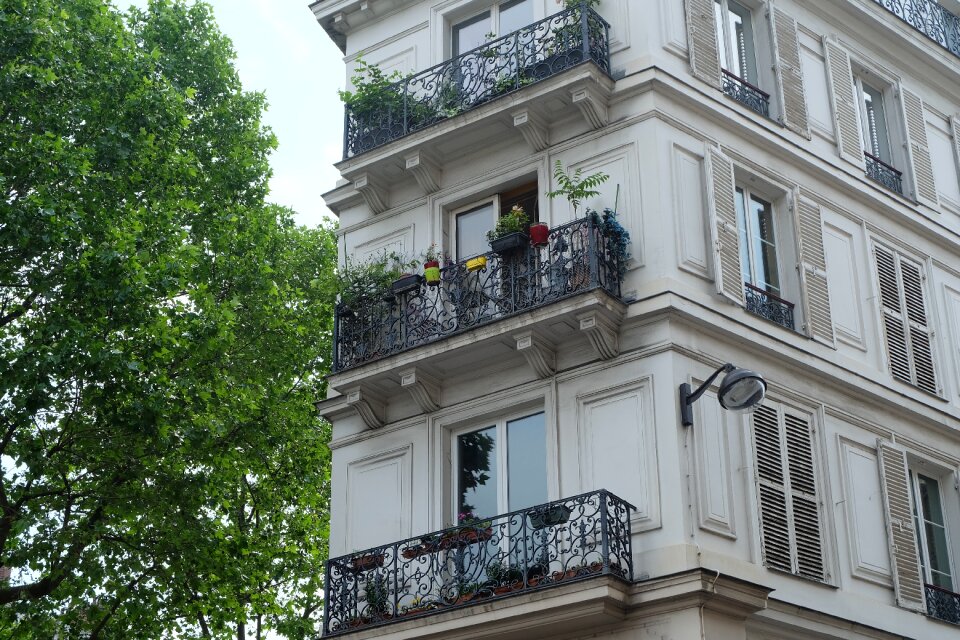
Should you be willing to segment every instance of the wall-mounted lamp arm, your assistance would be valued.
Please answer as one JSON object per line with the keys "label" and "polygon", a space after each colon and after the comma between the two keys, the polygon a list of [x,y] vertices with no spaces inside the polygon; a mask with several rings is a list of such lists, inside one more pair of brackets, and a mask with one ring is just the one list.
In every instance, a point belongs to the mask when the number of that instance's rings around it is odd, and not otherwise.
{"label": "wall-mounted lamp arm", "polygon": [[736,368],[732,363],[726,363],[715,371],[709,378],[694,391],[691,391],[691,386],[687,383],[680,384],[679,393],[681,417],[681,422],[683,426],[693,426],[692,404],[702,396],[703,394],[721,373],[728,373]]}

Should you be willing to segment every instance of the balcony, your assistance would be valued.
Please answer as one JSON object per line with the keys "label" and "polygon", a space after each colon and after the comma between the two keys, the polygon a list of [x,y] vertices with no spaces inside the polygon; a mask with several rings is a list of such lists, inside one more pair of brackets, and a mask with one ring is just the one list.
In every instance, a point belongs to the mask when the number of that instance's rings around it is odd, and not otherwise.
{"label": "balcony", "polygon": [[722,89],[725,94],[762,116],[769,118],[769,109],[770,95],[738,76],[722,68]]}
{"label": "balcony", "polygon": [[794,304],[783,299],[763,289],[748,283],[744,283],[744,293],[745,307],[747,311],[791,330],[795,329],[794,312]]}
{"label": "balcony", "polygon": [[630,513],[636,508],[606,491],[602,490],[505,514],[329,560],[326,566],[324,632],[325,637],[425,617],[482,603],[605,576],[632,583],[633,577]]}
{"label": "balcony", "polygon": [[609,25],[592,9],[582,6],[565,10],[400,81],[392,85],[380,108],[360,112],[346,107],[343,148],[344,160],[379,147],[469,111],[528,86],[545,80],[582,63],[592,62],[608,76],[610,72],[609,47]]}
{"label": "balcony", "polygon": [[960,594],[955,593],[943,588],[925,583],[925,595],[927,606],[928,616],[960,626]]}
{"label": "balcony", "polygon": [[421,280],[410,290],[395,294],[386,290],[379,298],[367,300],[353,308],[339,306],[335,317],[333,369],[336,373],[419,347],[591,291],[601,291],[619,300],[621,280],[625,267],[617,236],[605,231],[605,223],[600,217],[592,215],[550,230],[546,245],[536,247],[526,244],[514,250],[501,253],[490,252],[472,259],[449,264],[441,270],[440,281],[430,287]]}
{"label": "balcony", "polygon": [[866,165],[866,176],[890,190],[902,195],[903,194],[902,183],[902,172],[893,167],[874,155],[865,151],[864,154]]}
{"label": "balcony", "polygon": [[873,0],[879,5],[899,18],[927,37],[960,58],[960,17],[950,12],[934,0]]}

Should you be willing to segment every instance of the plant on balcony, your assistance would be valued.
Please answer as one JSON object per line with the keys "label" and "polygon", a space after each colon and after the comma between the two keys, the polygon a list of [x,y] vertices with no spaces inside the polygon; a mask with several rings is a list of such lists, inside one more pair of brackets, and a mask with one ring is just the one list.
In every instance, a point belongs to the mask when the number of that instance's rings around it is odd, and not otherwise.
{"label": "plant on balcony", "polygon": [[354,572],[359,573],[365,572],[373,569],[382,567],[385,560],[385,554],[381,552],[373,552],[375,553],[360,554],[356,555],[350,559],[351,568]]}
{"label": "plant on balcony", "polygon": [[[581,51],[582,35],[582,9],[595,8],[600,4],[600,0],[564,0],[564,9],[571,12],[562,20],[564,21],[552,29],[552,45],[547,49],[548,55],[568,55],[572,50]],[[580,61],[578,56],[575,61]]]}
{"label": "plant on balcony", "polygon": [[362,148],[375,145],[377,141],[366,139],[373,137],[387,121],[402,122],[405,116],[409,128],[414,129],[424,122],[429,121],[433,114],[432,107],[415,98],[412,94],[405,96],[402,83],[404,76],[397,70],[388,75],[381,70],[378,65],[365,62],[362,58],[358,58],[355,73],[351,78],[354,91],[343,90],[338,92],[339,97],[347,107],[357,127],[355,132],[359,139]]}
{"label": "plant on balcony", "polygon": [[392,295],[393,284],[409,275],[408,271],[416,268],[420,262],[413,260],[407,260],[395,252],[384,251],[361,263],[353,263],[349,259],[339,273],[340,287],[339,291],[341,316],[349,316],[357,307],[375,300],[379,297]]}
{"label": "plant on balcony", "polygon": [[500,595],[516,589],[522,588],[524,575],[523,571],[519,565],[511,564],[505,564],[495,560],[489,563],[486,568],[486,574],[488,581],[488,588],[492,589],[496,595]]}
{"label": "plant on balcony", "polygon": [[557,184],[557,189],[546,194],[551,199],[562,197],[568,200],[574,211],[574,216],[578,217],[579,206],[584,199],[595,197],[601,193],[595,188],[609,179],[609,175],[602,172],[596,172],[586,176],[582,175],[582,168],[576,170],[572,176],[564,170],[561,162],[557,159],[554,171],[554,179]]}
{"label": "plant on balcony", "polygon": [[587,209],[587,214],[600,231],[605,240],[608,259],[616,262],[619,277],[623,278],[627,269],[627,263],[630,257],[629,248],[630,239],[629,232],[617,221],[617,212],[606,207],[601,215],[591,209]]}
{"label": "plant on balcony", "polygon": [[529,225],[529,218],[521,205],[515,204],[509,212],[498,219],[494,229],[487,233],[487,238],[493,251],[501,254],[511,252],[524,246],[528,243],[529,237],[526,232]]}
{"label": "plant on balcony", "polygon": [[563,504],[559,504],[532,510],[528,515],[532,529],[537,530],[565,523],[567,522],[572,511],[570,508]]}
{"label": "plant on balcony", "polygon": [[435,286],[439,285],[441,277],[440,270],[440,255],[435,244],[431,244],[424,252],[422,256],[423,270],[426,283],[430,286]]}
{"label": "plant on balcony", "polygon": [[364,592],[366,600],[366,608],[365,612],[367,616],[383,618],[387,615],[389,608],[388,601],[389,597],[386,579],[383,575],[376,575],[369,578],[364,585]]}

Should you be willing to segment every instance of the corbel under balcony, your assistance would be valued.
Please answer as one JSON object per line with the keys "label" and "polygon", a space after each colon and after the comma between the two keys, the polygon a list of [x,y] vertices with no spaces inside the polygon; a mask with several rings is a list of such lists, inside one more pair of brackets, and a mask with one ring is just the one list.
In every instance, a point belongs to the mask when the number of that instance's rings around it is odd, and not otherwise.
{"label": "corbel under balcony", "polygon": [[554,347],[540,335],[528,330],[514,335],[516,349],[527,361],[539,378],[546,379],[554,375],[556,371],[556,355]]}
{"label": "corbel under balcony", "polygon": [[408,391],[420,409],[425,413],[431,413],[437,411],[440,407],[440,384],[438,380],[429,374],[416,367],[412,367],[399,372],[400,386]]}

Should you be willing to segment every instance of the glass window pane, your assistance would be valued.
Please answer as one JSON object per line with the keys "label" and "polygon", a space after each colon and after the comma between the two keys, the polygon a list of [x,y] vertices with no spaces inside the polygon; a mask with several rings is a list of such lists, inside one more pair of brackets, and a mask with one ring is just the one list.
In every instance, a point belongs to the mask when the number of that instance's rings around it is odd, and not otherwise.
{"label": "glass window pane", "polygon": [[727,59],[725,28],[726,21],[724,18],[724,10],[721,4],[721,0],[715,0],[715,21],[720,32],[718,35],[720,63],[721,67],[729,71],[731,68]]}
{"label": "glass window pane", "polygon": [[513,0],[515,1],[504,3],[500,8],[500,18],[499,31],[498,35],[505,35],[509,33],[520,29],[533,23],[533,4],[532,0]]}
{"label": "glass window pane", "polygon": [[468,522],[476,519],[493,517],[499,513],[498,504],[498,476],[497,471],[496,426],[460,435],[457,439],[458,453],[458,487],[457,522]]}
{"label": "glass window pane", "polygon": [[731,48],[735,53],[736,57],[735,66],[731,71],[753,84],[757,84],[756,58],[752,25],[752,17],[750,11],[732,0],[729,0],[729,9],[728,13],[729,25],[729,36],[731,40]]}
{"label": "glass window pane", "polygon": [[757,272],[753,275],[758,279],[763,283],[755,283],[778,295],[780,291],[779,277],[773,221],[773,213],[771,204],[755,197],[751,197],[751,233],[754,244],[753,251]]}
{"label": "glass window pane", "polygon": [[922,510],[924,519],[941,526],[944,525],[942,505],[940,496],[939,483],[935,480],[924,475],[918,474],[918,482],[920,489]]}
{"label": "glass window pane", "polygon": [[480,46],[486,42],[485,36],[491,29],[490,13],[488,11],[457,24],[453,28],[453,57]]}
{"label": "glass window pane", "polygon": [[546,430],[544,413],[539,413],[507,423],[508,510],[512,511],[547,502],[546,455]]}
{"label": "glass window pane", "polygon": [[863,92],[864,107],[866,118],[865,126],[866,130],[868,151],[886,163],[891,164],[891,157],[888,132],[883,101],[882,92],[861,81]]}
{"label": "glass window pane", "polygon": [[750,258],[750,248],[749,231],[746,220],[745,199],[745,194],[742,189],[737,188],[735,194],[735,201],[737,212],[737,222],[740,239],[740,256],[742,277],[745,282],[753,284],[753,275],[752,264]]}
{"label": "glass window pane", "polygon": [[494,217],[493,204],[489,203],[478,208],[456,215],[456,233],[457,259],[461,260],[487,252],[490,248],[485,235],[494,227]]}

